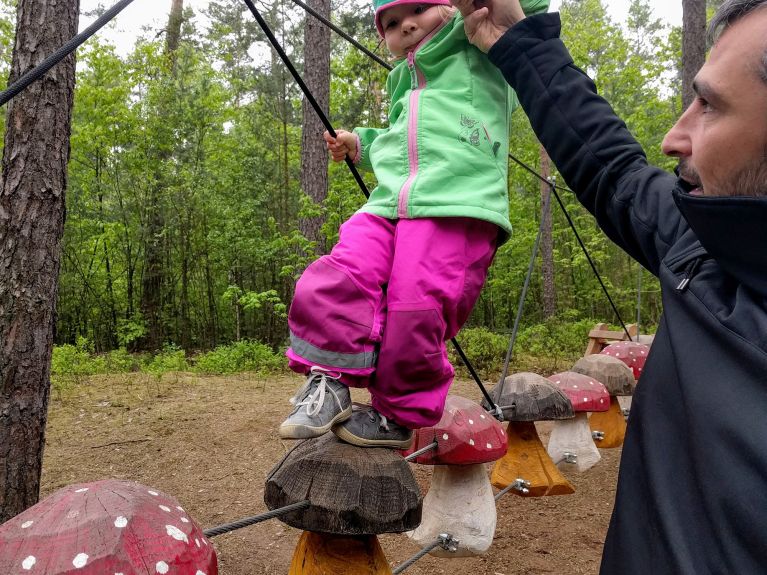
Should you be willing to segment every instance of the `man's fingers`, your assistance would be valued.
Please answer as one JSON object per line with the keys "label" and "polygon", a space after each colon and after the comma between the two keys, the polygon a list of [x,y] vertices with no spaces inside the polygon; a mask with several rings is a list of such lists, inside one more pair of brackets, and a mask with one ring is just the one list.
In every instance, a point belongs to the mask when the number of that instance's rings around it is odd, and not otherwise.
{"label": "man's fingers", "polygon": [[474,0],[450,0],[453,5],[459,10],[464,17],[472,13],[475,9]]}

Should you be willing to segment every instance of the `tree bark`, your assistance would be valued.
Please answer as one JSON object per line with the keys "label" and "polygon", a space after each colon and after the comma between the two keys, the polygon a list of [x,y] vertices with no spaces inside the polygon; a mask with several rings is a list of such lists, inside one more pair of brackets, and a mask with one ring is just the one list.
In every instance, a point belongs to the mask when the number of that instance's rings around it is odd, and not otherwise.
{"label": "tree bark", "polygon": [[[147,227],[144,266],[142,281],[141,309],[148,326],[146,337],[146,348],[157,349],[161,347],[165,336],[164,324],[162,311],[163,305],[162,295],[164,282],[163,263],[163,248],[165,223],[161,195],[166,186],[166,180],[163,174],[162,166],[170,158],[170,151],[162,149],[158,153],[158,165],[155,175],[155,181],[151,186],[148,200]],[[166,54],[171,58],[172,68],[171,76],[175,78],[176,54],[180,39],[183,9],[183,0],[173,0],[166,31]],[[167,101],[166,106],[172,105]]]}
{"label": "tree bark", "polygon": [[683,108],[686,109],[694,100],[693,82],[696,75],[705,62],[706,44],[706,0],[683,0],[683,31],[682,54],[682,90]]}
{"label": "tree bark", "polygon": [[[301,183],[304,193],[316,204],[322,204],[327,197],[328,183],[328,155],[323,137],[325,127],[305,97],[304,97],[301,166]],[[316,19],[307,15],[304,33],[304,81],[322,110],[327,116],[329,108],[330,79],[330,30]],[[324,253],[326,248],[321,233],[324,217],[318,216],[309,218],[301,218],[299,222],[300,231],[309,240],[316,243],[318,254]],[[330,0],[309,0],[308,5],[326,18],[330,19]]]}
{"label": "tree bark", "polygon": [[[542,272],[543,288],[543,310],[544,318],[548,319],[556,314],[556,296],[554,272],[551,202],[551,186],[541,181],[541,197],[542,211],[541,216],[543,223],[541,242]],[[550,159],[545,149],[541,145],[540,150],[541,174],[548,179],[550,175]]]}
{"label": "tree bark", "polygon": [[[65,216],[65,198],[71,119],[75,79],[75,56],[71,54],[39,80],[16,97],[8,106],[0,194],[0,364],[0,524],[38,502],[50,386],[50,364],[55,327],[62,238]],[[19,0],[17,7],[17,25],[9,84],[55,51],[76,33],[78,28],[79,0],[52,2],[45,0]]]}

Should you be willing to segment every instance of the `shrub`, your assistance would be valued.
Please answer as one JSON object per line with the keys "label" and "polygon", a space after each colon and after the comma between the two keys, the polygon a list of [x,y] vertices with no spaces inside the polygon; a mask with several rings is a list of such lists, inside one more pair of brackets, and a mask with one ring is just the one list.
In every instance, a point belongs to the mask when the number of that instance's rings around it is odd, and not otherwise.
{"label": "shrub", "polygon": [[205,374],[216,375],[221,375],[247,371],[253,371],[267,373],[275,373],[285,369],[285,361],[283,357],[275,352],[268,346],[259,342],[243,340],[224,346],[220,346],[209,352],[199,355],[195,360],[195,371]]}
{"label": "shrub", "polygon": [[[483,327],[468,328],[461,331],[458,339],[461,347],[474,368],[481,377],[487,378],[489,374],[501,371],[509,342],[508,337],[493,332]],[[452,344],[448,344],[451,362],[463,377],[470,375]]]}
{"label": "shrub", "polygon": [[166,344],[160,352],[154,356],[148,364],[144,368],[145,372],[161,377],[163,373],[170,372],[187,371],[189,367],[184,350],[174,344]]}

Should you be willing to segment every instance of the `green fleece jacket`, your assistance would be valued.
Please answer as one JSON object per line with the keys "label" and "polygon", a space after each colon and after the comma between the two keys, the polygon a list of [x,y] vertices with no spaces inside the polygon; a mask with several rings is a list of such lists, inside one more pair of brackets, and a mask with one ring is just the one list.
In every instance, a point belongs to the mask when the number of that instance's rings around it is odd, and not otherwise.
{"label": "green fleece jacket", "polygon": [[[505,241],[511,232],[508,201],[508,158],[510,114],[516,106],[516,98],[496,66],[489,62],[486,55],[470,44],[465,34],[462,17],[457,13],[434,33],[427,37],[390,72],[387,81],[387,89],[391,102],[388,128],[355,128],[359,146],[356,162],[360,168],[374,171],[378,182],[368,201],[359,211],[391,219],[434,217],[470,217],[490,221],[503,229],[501,240]],[[547,11],[548,0],[522,0],[522,6],[527,14]]]}

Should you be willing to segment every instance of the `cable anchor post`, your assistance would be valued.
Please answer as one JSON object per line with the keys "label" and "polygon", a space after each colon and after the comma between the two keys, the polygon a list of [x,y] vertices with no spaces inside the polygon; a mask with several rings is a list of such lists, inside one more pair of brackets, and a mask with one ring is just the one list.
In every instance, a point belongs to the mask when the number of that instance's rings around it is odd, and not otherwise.
{"label": "cable anchor post", "polygon": [[603,441],[605,438],[605,432],[601,431],[592,431],[592,439],[596,441]]}
{"label": "cable anchor post", "polygon": [[577,454],[570,452],[565,452],[561,461],[561,462],[573,465],[577,464],[578,460],[578,458]]}
{"label": "cable anchor post", "polygon": [[511,485],[511,489],[515,490],[519,492],[524,495],[529,495],[529,488],[531,485],[530,481],[521,478],[517,478]]}

